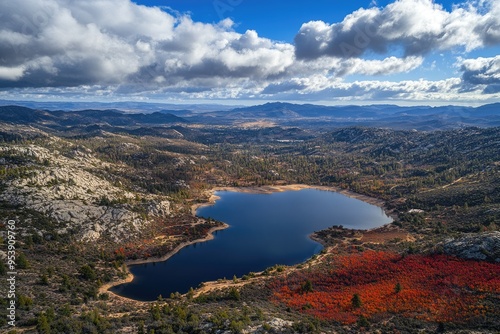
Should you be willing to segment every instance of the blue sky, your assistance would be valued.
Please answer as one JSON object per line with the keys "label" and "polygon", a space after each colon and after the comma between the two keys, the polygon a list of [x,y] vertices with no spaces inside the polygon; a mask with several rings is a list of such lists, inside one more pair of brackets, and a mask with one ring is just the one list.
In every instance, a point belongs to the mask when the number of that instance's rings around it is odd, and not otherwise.
{"label": "blue sky", "polygon": [[[294,37],[303,23],[315,20],[320,20],[331,23],[342,21],[345,16],[360,8],[369,8],[375,6],[385,6],[392,1],[350,0],[326,0],[294,1],[266,0],[137,0],[136,3],[151,6],[164,6],[180,13],[190,15],[194,20],[209,23],[214,23],[226,18],[230,18],[236,23],[235,30],[244,33],[247,29],[256,30],[261,36],[273,39],[292,43]],[[435,1],[442,5],[449,10],[453,3],[452,1]]]}
{"label": "blue sky", "polygon": [[[213,23],[229,17],[236,23],[235,30],[244,33],[247,29],[256,30],[261,36],[273,39],[292,43],[294,37],[303,23],[314,20],[321,20],[331,23],[341,21],[345,16],[362,7],[367,8],[374,6],[371,1],[363,0],[342,1],[330,0],[295,1],[260,0],[161,0],[134,1],[149,6],[167,6],[178,12],[189,14],[194,20],[209,23]],[[387,1],[379,1],[380,6],[389,2]]]}
{"label": "blue sky", "polygon": [[462,104],[475,105],[500,101],[500,2],[496,0],[443,1],[439,0],[322,0],[302,1],[250,0],[122,0],[80,1],[52,0],[17,0],[0,2],[0,99],[113,101],[118,100],[163,101],[171,103],[255,103],[266,101],[312,102],[328,104],[361,104],[384,103],[407,104]]}

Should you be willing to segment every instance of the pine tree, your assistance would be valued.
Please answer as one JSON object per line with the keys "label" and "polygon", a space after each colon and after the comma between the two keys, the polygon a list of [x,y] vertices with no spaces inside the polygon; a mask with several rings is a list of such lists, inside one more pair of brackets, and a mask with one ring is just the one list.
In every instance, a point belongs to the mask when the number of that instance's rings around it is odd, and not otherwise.
{"label": "pine tree", "polygon": [[236,300],[240,300],[240,295],[239,291],[235,288],[234,287],[232,288],[231,289],[229,293],[229,299]]}
{"label": "pine tree", "polygon": [[48,319],[45,313],[41,313],[37,318],[37,329],[39,333],[48,334],[52,333],[51,332],[51,331]]}
{"label": "pine tree", "polygon": [[29,263],[24,253],[20,253],[18,257],[16,263],[17,261],[17,267],[20,269],[24,269],[29,268]]}
{"label": "pine tree", "polygon": [[369,322],[365,316],[361,315],[358,320],[358,322],[357,322],[359,327],[361,327],[368,328],[370,324],[369,323]]}
{"label": "pine tree", "polygon": [[362,306],[362,302],[360,297],[358,293],[354,294],[352,300],[351,298],[352,306],[355,308],[360,308]]}
{"label": "pine tree", "polygon": [[311,292],[313,292],[313,286],[311,281],[310,280],[306,280],[302,286],[302,291],[306,293]]}

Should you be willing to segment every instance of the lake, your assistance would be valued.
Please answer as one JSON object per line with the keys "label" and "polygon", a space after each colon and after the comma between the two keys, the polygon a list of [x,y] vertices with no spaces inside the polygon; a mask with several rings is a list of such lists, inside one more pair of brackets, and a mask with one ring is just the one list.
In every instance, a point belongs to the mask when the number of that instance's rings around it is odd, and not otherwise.
{"label": "lake", "polygon": [[201,282],[217,280],[225,277],[231,280],[234,274],[239,277],[250,272],[258,272],[276,264],[294,265],[302,262],[321,251],[322,246],[308,237],[311,233],[336,225],[342,225],[347,228],[360,229],[369,229],[386,224],[392,221],[381,208],[335,192],[313,189],[303,189],[298,191],[290,191],[267,194],[244,193],[225,191],[215,192],[220,198],[214,205],[202,207],[197,210],[197,215],[206,218],[210,217],[229,224],[229,228],[215,232],[213,240],[194,244],[184,248],[166,261],[134,265],[129,268],[135,279],[130,283],[120,285],[110,289],[115,293],[133,299],[145,301],[154,300],[160,295],[167,297],[173,292],[186,293],[190,287],[196,288]]}

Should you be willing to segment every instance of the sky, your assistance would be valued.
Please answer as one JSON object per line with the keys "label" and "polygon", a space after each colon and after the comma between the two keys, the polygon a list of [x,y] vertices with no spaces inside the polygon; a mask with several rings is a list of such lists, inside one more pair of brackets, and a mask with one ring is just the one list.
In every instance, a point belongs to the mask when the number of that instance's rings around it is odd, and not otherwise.
{"label": "sky", "polygon": [[473,0],[462,2],[422,0],[323,0],[301,1],[255,0],[89,0],[17,0],[0,2],[0,99],[46,101],[144,101],[176,103],[196,103],[255,104],[272,101],[331,104],[372,104],[377,103],[443,105],[447,104],[478,105],[500,101],[500,0]]}

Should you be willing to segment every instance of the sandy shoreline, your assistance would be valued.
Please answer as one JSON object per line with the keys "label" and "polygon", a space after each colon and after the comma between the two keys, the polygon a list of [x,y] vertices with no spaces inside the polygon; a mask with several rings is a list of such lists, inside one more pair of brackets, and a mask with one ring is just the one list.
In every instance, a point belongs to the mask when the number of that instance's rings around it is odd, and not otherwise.
{"label": "sandy shoreline", "polygon": [[138,301],[133,299],[118,295],[108,290],[114,287],[119,285],[132,282],[135,276],[128,270],[128,266],[132,265],[165,261],[174,255],[178,252],[183,248],[189,245],[214,239],[214,232],[228,228],[230,225],[223,223],[223,225],[211,228],[207,233],[206,237],[187,242],[181,243],[171,251],[161,257],[153,257],[146,259],[124,261],[127,266],[127,277],[118,281],[111,282],[105,284],[99,288],[99,293],[109,292],[113,294],[114,296],[125,299],[142,303],[150,303],[146,302]]}
{"label": "sandy shoreline", "polygon": [[[191,214],[196,217],[196,212],[199,208],[213,205],[220,197],[215,194],[218,191],[227,191],[262,194],[270,194],[278,192],[292,191],[296,191],[304,189],[315,189],[334,192],[380,207],[389,215],[385,207],[385,201],[379,199],[331,186],[313,186],[301,184],[291,184],[291,185],[240,187],[216,187],[208,191],[210,194],[208,202],[193,204],[191,207]],[[161,257],[154,257],[147,259],[131,260],[125,262],[126,266],[131,265],[165,261],[177,253],[183,248],[189,245],[214,239],[214,232],[228,228],[229,224],[223,223],[224,225],[211,228],[208,232],[206,237],[179,244],[176,248]],[[128,276],[124,279],[118,281],[105,284],[98,290],[101,292],[112,292],[108,290],[115,286],[133,281],[134,276],[128,271]],[[121,298],[134,300],[121,296],[112,293]],[[310,238],[318,242],[311,234]]]}
{"label": "sandy shoreline", "polygon": [[[127,276],[123,279],[118,280],[120,281],[115,281],[107,283],[103,285],[99,288],[99,293],[112,292],[108,290],[112,288],[112,287],[117,286],[123,284],[132,282],[132,281],[134,277],[128,270],[128,267],[127,270]],[[125,298],[128,299],[128,298],[121,296],[117,295],[113,293],[113,295],[117,296],[121,298]]]}

